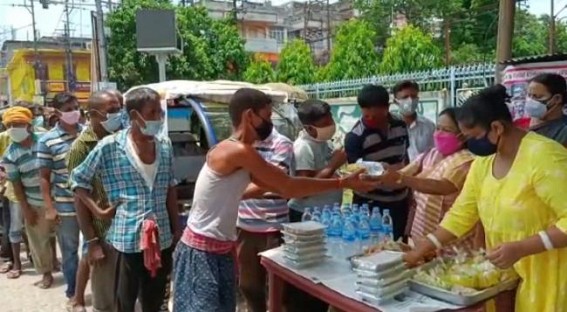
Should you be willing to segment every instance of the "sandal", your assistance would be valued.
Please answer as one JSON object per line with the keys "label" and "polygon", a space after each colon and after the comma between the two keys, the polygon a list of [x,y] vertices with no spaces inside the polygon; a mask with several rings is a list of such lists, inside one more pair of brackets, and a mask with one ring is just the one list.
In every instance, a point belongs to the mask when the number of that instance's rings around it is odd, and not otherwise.
{"label": "sandal", "polygon": [[7,272],[6,277],[9,279],[16,279],[20,277],[22,273],[22,270],[9,270],[11,271]]}
{"label": "sandal", "polygon": [[49,276],[51,277],[45,277],[41,280],[33,284],[36,286],[41,289],[47,289],[51,287],[54,281],[53,276]]}
{"label": "sandal", "polygon": [[7,273],[12,270],[13,264],[12,262],[6,262],[1,266],[0,267],[0,273],[2,274]]}

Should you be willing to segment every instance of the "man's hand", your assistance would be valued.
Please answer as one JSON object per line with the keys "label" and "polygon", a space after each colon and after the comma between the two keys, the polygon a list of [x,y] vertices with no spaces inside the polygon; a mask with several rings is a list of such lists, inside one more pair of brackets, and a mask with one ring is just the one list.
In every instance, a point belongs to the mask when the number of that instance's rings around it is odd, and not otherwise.
{"label": "man's hand", "polygon": [[38,213],[30,207],[27,205],[22,205],[22,211],[27,225],[31,226],[35,226],[37,223],[38,217]]}
{"label": "man's hand", "polygon": [[398,171],[390,169],[389,169],[384,172],[384,174],[379,177],[379,179],[383,184],[384,186],[388,187],[399,186],[399,183],[401,179],[401,175]]}
{"label": "man's hand", "polygon": [[56,209],[52,207],[47,207],[49,208],[46,208],[45,218],[47,221],[54,222],[58,222],[59,217],[57,212]]}
{"label": "man's hand", "polygon": [[335,170],[339,168],[347,162],[347,155],[344,149],[340,149],[333,151],[331,158],[329,161],[329,165],[330,167],[335,169]]}
{"label": "man's hand", "polygon": [[103,247],[100,242],[96,241],[92,241],[94,242],[88,243],[88,250],[87,254],[89,263],[92,265],[96,264],[100,262],[105,259],[105,255],[104,252]]}
{"label": "man's hand", "polygon": [[365,179],[361,179],[361,175],[366,171],[362,169],[348,175],[342,179],[342,184],[344,188],[348,188],[357,191],[362,192],[366,192],[371,191],[375,189],[380,185],[379,181]]}
{"label": "man's hand", "polygon": [[95,212],[94,210],[94,215],[98,218],[104,220],[109,220],[113,219],[116,213],[116,211],[117,207],[121,204],[121,200],[115,204],[116,205],[106,207],[105,209],[101,209],[100,206],[100,202],[97,203],[97,207]]}
{"label": "man's hand", "polygon": [[176,245],[178,243],[182,236],[183,231],[180,229],[182,228],[178,228],[174,230],[172,234],[173,234],[173,245]]}

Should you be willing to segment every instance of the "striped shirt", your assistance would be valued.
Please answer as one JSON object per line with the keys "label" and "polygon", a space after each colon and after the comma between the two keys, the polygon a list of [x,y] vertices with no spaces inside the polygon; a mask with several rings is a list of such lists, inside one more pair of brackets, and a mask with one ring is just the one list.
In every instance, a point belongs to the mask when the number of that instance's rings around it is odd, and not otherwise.
{"label": "striped shirt", "polygon": [[[87,157],[97,144],[100,139],[99,139],[91,126],[87,126],[83,132],[79,136],[72,145],[67,156],[67,164],[68,172],[70,172],[81,164]],[[92,197],[99,206],[104,209],[104,208],[108,207],[108,202],[106,194],[99,175],[97,173],[91,181],[92,187]],[[93,216],[92,224],[94,228],[95,234],[99,239],[104,239],[112,221],[99,219]]]}
{"label": "striped shirt", "polygon": [[7,175],[7,179],[11,182],[21,182],[24,188],[27,203],[32,206],[41,207],[43,206],[43,198],[40,190],[39,173],[39,165],[37,161],[37,154],[36,147],[38,139],[37,134],[33,134],[33,143],[29,148],[13,141],[8,147],[3,158],[3,162]]}
{"label": "striped shirt", "polygon": [[[289,221],[289,212],[286,199],[249,199],[240,202],[238,213],[237,227],[247,231],[259,233],[265,233],[279,231],[282,223]],[[263,141],[255,143],[255,147],[259,154],[268,162],[279,167],[288,174],[292,174],[293,162],[293,143],[286,137],[278,132],[274,129],[271,135]]]}
{"label": "striped shirt", "polygon": [[159,229],[159,245],[162,250],[170,247],[172,243],[172,237],[169,213],[167,207],[167,195],[170,188],[176,185],[173,173],[173,151],[169,138],[155,138],[157,172],[154,181],[153,187],[148,185],[136,165],[135,155],[131,155],[128,151],[127,144],[129,129],[125,129],[102,139],[88,155],[86,159],[71,172],[70,179],[71,189],[81,188],[93,191],[92,181],[96,174],[99,174],[110,204],[117,207],[116,213],[105,239],[121,253],[141,253],[140,241],[143,221],[150,218],[155,219]]}
{"label": "striped shirt", "polygon": [[68,186],[69,174],[66,163],[66,158],[67,154],[70,149],[72,144],[82,130],[81,126],[77,125],[78,131],[73,134],[67,133],[59,124],[44,134],[39,140],[37,147],[37,159],[40,169],[45,168],[51,170],[51,190],[52,196],[55,202],[55,207],[59,214],[65,216],[65,215],[74,216],[75,212],[73,195]]}
{"label": "striped shirt", "polygon": [[[408,163],[408,158],[407,151],[409,143],[407,126],[404,121],[389,115],[388,123],[389,121],[388,129],[385,134],[379,130],[366,127],[361,120],[357,121],[350,132],[346,134],[344,147],[347,154],[348,162],[353,163],[360,159],[367,161],[383,162],[389,164]],[[383,202],[395,202],[403,200],[408,196],[408,188],[394,190],[381,188],[369,193],[359,194],[358,192],[357,195],[373,200]]]}

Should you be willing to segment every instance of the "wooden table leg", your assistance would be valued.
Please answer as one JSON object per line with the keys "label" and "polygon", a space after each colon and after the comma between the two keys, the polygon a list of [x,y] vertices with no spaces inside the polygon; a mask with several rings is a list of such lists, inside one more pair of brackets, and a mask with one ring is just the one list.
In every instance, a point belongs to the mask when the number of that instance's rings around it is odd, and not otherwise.
{"label": "wooden table leg", "polygon": [[279,277],[275,274],[271,272],[268,272],[269,296],[269,306],[268,308],[269,312],[282,312],[283,300],[284,281]]}

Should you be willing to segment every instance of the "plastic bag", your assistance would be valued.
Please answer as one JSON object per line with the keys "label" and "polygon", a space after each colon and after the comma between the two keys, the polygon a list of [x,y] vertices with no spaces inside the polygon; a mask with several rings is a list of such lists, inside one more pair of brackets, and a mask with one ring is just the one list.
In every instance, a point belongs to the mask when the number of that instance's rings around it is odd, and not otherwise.
{"label": "plastic bag", "polygon": [[357,285],[357,290],[364,293],[375,296],[380,297],[386,296],[393,293],[399,293],[401,289],[408,287],[408,279],[404,279],[392,284],[387,286],[381,287],[376,287],[360,285]]}
{"label": "plastic bag", "polygon": [[291,244],[285,244],[284,243],[283,248],[285,252],[294,253],[315,253],[323,251],[326,251],[325,245],[321,244],[310,245],[304,246],[298,246]]}
{"label": "plastic bag", "polygon": [[385,278],[377,278],[363,277],[359,276],[356,283],[361,286],[378,287],[382,287],[390,285],[398,282],[402,280],[408,280],[413,274],[412,269],[407,271],[399,273],[401,274],[396,274],[389,276]]}
{"label": "plastic bag", "polygon": [[382,251],[370,255],[356,258],[352,260],[355,267],[363,270],[372,271],[382,271],[387,270],[398,265],[403,262],[403,252],[386,251]]}
{"label": "plastic bag", "polygon": [[382,296],[377,296],[365,293],[366,292],[356,291],[356,292],[362,299],[363,301],[376,305],[383,304],[383,303],[393,299],[393,298],[406,292],[410,289],[407,286],[394,293],[387,294]]}
{"label": "plastic bag", "polygon": [[380,279],[390,278],[397,275],[401,274],[406,271],[408,271],[404,263],[401,263],[387,270],[376,272],[378,271],[359,269],[361,268],[355,268],[354,270],[357,274],[357,276],[362,277]]}
{"label": "plastic bag", "polygon": [[311,221],[304,222],[288,223],[283,223],[282,225],[285,233],[287,233],[299,236],[323,235],[325,234],[325,226],[319,222]]}
{"label": "plastic bag", "polygon": [[292,241],[312,242],[315,241],[324,241],[325,237],[325,234],[304,235],[299,235],[287,232],[288,231],[281,231],[282,235],[283,233],[283,238]]}

